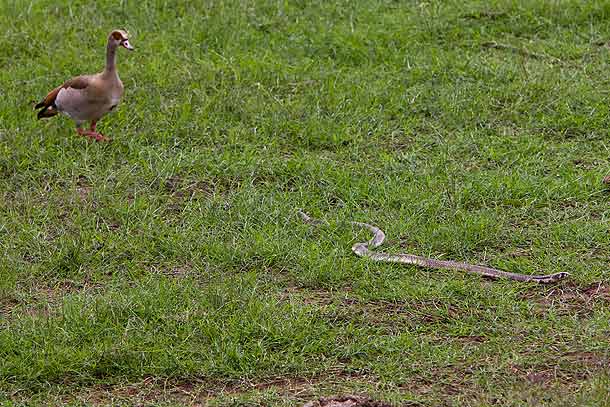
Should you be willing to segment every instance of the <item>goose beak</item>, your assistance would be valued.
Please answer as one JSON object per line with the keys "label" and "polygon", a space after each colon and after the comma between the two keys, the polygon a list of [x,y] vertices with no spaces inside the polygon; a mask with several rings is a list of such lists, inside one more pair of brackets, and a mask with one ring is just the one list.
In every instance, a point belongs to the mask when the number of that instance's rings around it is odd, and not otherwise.
{"label": "goose beak", "polygon": [[125,40],[121,42],[121,45],[128,50],[133,51],[134,49],[134,47],[130,44],[128,40]]}

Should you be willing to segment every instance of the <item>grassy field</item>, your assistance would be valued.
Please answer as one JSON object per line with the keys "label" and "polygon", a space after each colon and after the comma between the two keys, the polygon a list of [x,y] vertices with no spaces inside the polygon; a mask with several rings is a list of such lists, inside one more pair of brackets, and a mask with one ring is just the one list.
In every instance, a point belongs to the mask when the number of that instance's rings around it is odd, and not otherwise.
{"label": "grassy field", "polygon": [[[601,181],[610,171],[609,103],[610,75],[610,4],[606,2],[558,1],[215,1],[156,0],[128,1],[7,1],[0,3],[0,84],[0,403],[7,405],[253,405],[298,406],[321,395],[357,393],[399,405],[609,405],[610,369],[610,193]],[[127,28],[136,52],[118,52],[119,71],[126,90],[122,104],[97,127],[114,141],[99,144],[76,136],[69,118],[37,121],[31,105],[70,76],[102,70],[106,36],[112,28]],[[352,255],[350,245],[369,236],[345,223],[352,219],[383,227],[390,239],[383,250],[465,261],[528,274],[567,271],[572,278],[555,286],[489,280],[453,272],[375,263]],[[331,224],[313,230],[296,217],[298,207]]]}

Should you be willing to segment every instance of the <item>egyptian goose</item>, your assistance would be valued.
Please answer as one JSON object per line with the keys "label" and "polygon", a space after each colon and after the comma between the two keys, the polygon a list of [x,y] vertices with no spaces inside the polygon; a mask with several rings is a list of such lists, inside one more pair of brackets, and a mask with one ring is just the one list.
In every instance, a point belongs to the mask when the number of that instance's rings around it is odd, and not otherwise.
{"label": "egyptian goose", "polygon": [[[127,32],[120,30],[114,30],[109,35],[107,45],[105,69],[101,73],[80,76],[73,78],[51,91],[41,102],[36,105],[35,109],[43,108],[37,114],[38,119],[52,117],[61,112],[72,118],[76,123],[76,130],[78,134],[99,141],[108,141],[109,139],[96,131],[96,124],[103,116],[115,108],[119,102],[123,93],[123,85],[117,73],[116,64],[116,51],[119,45],[129,50],[134,49],[129,42]],[[89,120],[91,124],[89,131],[81,128],[82,124]]]}

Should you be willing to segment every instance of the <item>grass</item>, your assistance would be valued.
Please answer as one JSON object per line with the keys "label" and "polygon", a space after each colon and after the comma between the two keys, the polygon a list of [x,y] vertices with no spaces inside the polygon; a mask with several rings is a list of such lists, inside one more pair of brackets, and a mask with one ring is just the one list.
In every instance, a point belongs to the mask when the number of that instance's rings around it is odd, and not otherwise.
{"label": "grass", "polygon": [[[57,0],[51,3],[13,0],[0,4],[0,22],[6,29],[0,41],[0,274],[0,401],[8,405],[194,404],[298,406],[323,394],[362,393],[399,405],[608,405],[610,213],[608,191],[600,181],[610,171],[608,127],[610,7],[606,2],[540,1],[397,2],[393,1],[188,1],[95,2]],[[120,107],[97,126],[114,141],[103,145],[77,137],[68,118],[37,122],[30,103],[73,75],[100,70],[106,35],[112,28],[128,28],[136,53],[119,52],[119,71],[127,92]],[[494,282],[453,272],[375,263],[353,256],[348,248],[368,235],[345,225],[347,220],[367,221],[384,228],[390,239],[384,249],[483,264],[523,273],[571,272],[571,280],[552,287],[504,281]],[[298,221],[297,207],[331,223],[316,230]]]}

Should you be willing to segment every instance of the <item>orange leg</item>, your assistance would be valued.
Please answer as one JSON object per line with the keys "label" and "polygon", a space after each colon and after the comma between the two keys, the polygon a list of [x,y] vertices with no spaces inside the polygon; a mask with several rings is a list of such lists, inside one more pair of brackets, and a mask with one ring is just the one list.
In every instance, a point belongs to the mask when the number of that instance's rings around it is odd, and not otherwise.
{"label": "orange leg", "polygon": [[80,127],[77,127],[77,133],[80,135],[88,137],[97,141],[109,141],[111,140],[100,133],[96,132],[96,126],[97,122],[95,121],[91,121],[91,125],[89,130],[84,130]]}

